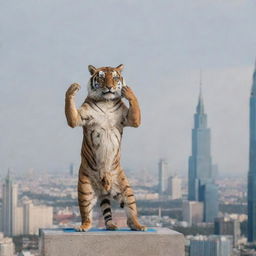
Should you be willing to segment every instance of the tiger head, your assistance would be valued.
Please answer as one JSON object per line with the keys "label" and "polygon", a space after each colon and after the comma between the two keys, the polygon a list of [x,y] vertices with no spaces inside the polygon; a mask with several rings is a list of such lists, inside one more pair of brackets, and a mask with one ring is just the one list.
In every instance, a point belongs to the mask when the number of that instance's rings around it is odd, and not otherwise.
{"label": "tiger head", "polygon": [[88,83],[88,96],[93,99],[98,100],[113,100],[119,98],[121,98],[121,90],[124,85],[125,87],[125,82],[121,74],[122,71],[124,67],[122,64],[114,68],[112,67],[107,67],[95,68],[94,66],[90,65],[88,67],[91,77]]}

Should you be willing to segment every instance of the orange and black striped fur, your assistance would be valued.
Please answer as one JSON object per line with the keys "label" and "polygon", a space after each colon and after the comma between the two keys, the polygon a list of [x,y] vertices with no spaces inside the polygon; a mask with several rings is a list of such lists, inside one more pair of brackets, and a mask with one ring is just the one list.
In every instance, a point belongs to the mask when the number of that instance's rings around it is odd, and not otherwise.
{"label": "orange and black striped fur", "polygon": [[[120,148],[123,130],[125,126],[139,127],[141,120],[140,108],[136,97],[130,87],[126,86],[121,73],[124,65],[120,65],[116,68],[110,67],[95,68],[89,64],[89,69],[91,77],[88,83],[88,95],[81,107],[78,110],[75,105],[74,98],[76,92],[80,89],[80,85],[76,84],[72,84],[66,92],[65,108],[65,112],[68,124],[73,128],[77,126],[82,126],[83,130],[83,139],[81,153],[81,163],[79,172],[78,189],[78,199],[82,222],[79,231],[86,231],[92,227],[92,209],[97,199],[100,199],[100,205],[105,221],[106,228],[112,230],[118,229],[112,220],[111,207],[110,203],[111,199],[115,199],[119,201],[121,207],[125,208],[127,216],[127,225],[133,230],[147,230],[138,221],[135,197],[132,189],[123,170],[120,165]],[[129,102],[129,108],[122,102],[122,97],[126,98]]]}

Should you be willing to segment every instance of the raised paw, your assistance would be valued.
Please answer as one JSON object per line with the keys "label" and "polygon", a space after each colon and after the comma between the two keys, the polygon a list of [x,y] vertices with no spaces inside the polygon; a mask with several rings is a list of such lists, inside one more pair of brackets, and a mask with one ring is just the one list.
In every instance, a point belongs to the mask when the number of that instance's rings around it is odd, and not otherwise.
{"label": "raised paw", "polygon": [[136,99],[136,97],[134,93],[130,87],[126,86],[125,85],[122,89],[121,93],[122,97],[123,97],[130,101],[131,100]]}
{"label": "raised paw", "polygon": [[90,222],[86,222],[80,225],[80,226],[76,228],[76,231],[81,232],[87,232],[92,226]]}
{"label": "raised paw", "polygon": [[66,92],[66,96],[69,97],[75,96],[75,94],[76,94],[79,89],[80,91],[81,86],[79,84],[75,83],[71,84],[71,85]]}

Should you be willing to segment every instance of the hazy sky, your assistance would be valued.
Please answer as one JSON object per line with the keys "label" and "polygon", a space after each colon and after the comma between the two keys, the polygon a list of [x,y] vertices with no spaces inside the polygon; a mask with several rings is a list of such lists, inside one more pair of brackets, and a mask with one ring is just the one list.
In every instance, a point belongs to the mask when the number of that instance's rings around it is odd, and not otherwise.
{"label": "hazy sky", "polygon": [[171,171],[178,173],[187,173],[188,159],[191,152],[191,131],[199,87],[199,70],[203,69],[203,94],[209,125],[212,131],[212,152],[213,162],[218,164],[221,174],[246,175],[248,167],[248,105],[252,74],[256,55],[256,0],[158,0],[96,0],[92,1],[50,0],[0,0],[0,127],[1,131],[0,144],[0,173],[5,173],[10,166],[17,173],[33,168],[37,171],[55,171],[67,169],[70,162],[79,163],[82,134],[81,128],[72,129],[67,126],[64,113],[64,99],[65,91],[72,82],[79,82],[82,87],[76,100],[78,107],[87,95],[86,86],[89,76],[87,68],[88,64],[99,66],[115,66],[125,64],[124,76],[137,95],[142,109],[142,126],[138,129],[126,128],[123,139],[122,150],[122,161],[124,167],[140,171],[144,169],[156,173],[158,158],[163,157],[168,159]]}

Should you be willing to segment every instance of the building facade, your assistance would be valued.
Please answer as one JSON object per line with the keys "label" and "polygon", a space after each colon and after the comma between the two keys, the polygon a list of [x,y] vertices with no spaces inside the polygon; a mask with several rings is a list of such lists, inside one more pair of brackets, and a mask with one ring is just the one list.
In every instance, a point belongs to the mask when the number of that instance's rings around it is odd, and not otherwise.
{"label": "building facade", "polygon": [[182,198],[182,180],[177,176],[172,176],[170,177],[169,177],[168,181],[167,194],[169,199],[173,200]]}
{"label": "building facade", "polygon": [[196,201],[183,201],[182,210],[183,220],[187,222],[189,226],[199,224],[197,223],[202,223],[203,221],[204,206],[202,202]]}
{"label": "building facade", "polygon": [[222,217],[218,217],[220,218],[215,218],[214,225],[214,234],[219,235],[229,235],[233,237],[233,246],[236,247],[241,234],[240,226],[240,222],[238,220],[234,220]]}
{"label": "building facade", "polygon": [[220,236],[213,235],[209,236],[197,236],[190,239],[190,247],[189,252],[190,250],[190,256],[231,256],[232,254],[232,238],[228,236]]}
{"label": "building facade", "polygon": [[250,126],[249,141],[250,139],[249,146],[249,161],[248,184],[248,242],[256,242],[256,63],[255,66],[253,77],[253,81],[251,90],[250,103]]}
{"label": "building facade", "polygon": [[218,194],[217,187],[214,181],[215,176],[213,172],[211,153],[211,137],[210,130],[207,126],[207,116],[204,110],[204,106],[201,89],[196,109],[196,113],[194,115],[194,127],[192,130],[192,154],[189,158],[188,187],[188,199],[191,201],[197,201],[204,202],[204,222],[213,222],[215,217],[218,215]]}
{"label": "building facade", "polygon": [[39,228],[48,228],[52,227],[53,223],[53,209],[52,207],[44,206],[34,206],[31,200],[25,200],[23,204],[23,234],[34,235],[38,235]]}

